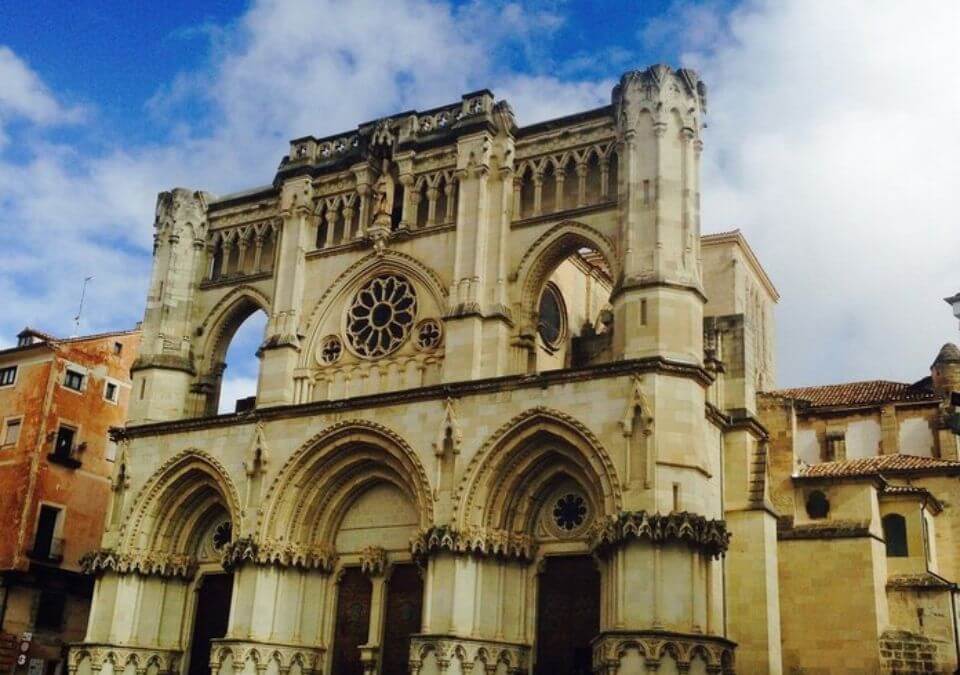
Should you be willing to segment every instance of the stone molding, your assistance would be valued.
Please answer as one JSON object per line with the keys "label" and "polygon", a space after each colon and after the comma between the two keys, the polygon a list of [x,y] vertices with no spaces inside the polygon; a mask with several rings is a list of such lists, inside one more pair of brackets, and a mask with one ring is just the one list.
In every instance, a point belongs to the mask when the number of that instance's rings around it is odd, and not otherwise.
{"label": "stone molding", "polygon": [[222,566],[228,571],[238,568],[246,563],[262,566],[272,566],[319,571],[325,574],[332,573],[338,555],[332,548],[323,545],[305,546],[270,541],[263,543],[258,543],[248,536],[231,542],[224,546],[222,553]]}
{"label": "stone molding", "polygon": [[360,567],[362,572],[367,575],[373,577],[384,576],[388,568],[388,564],[387,555],[385,549],[379,546],[371,545],[362,550],[360,556]]}
{"label": "stone molding", "polygon": [[404,405],[426,400],[445,400],[449,397],[464,397],[529,389],[541,389],[549,386],[638,374],[657,373],[666,376],[691,379],[705,386],[712,385],[715,375],[700,366],[661,357],[646,358],[608,362],[581,367],[548,371],[534,375],[520,374],[428,386],[410,390],[393,391],[335,400],[273,406],[258,409],[252,413],[236,413],[139,424],[116,429],[116,440],[149,437],[272,420],[302,417],[369,409],[383,406]]}
{"label": "stone molding", "polygon": [[778,531],[777,536],[778,540],[829,539],[876,537],[871,533],[869,520],[829,520],[822,522],[818,522],[792,526]]}
{"label": "stone molding", "polygon": [[531,648],[524,644],[500,642],[443,635],[411,635],[409,667],[411,675],[419,675],[424,660],[432,651],[435,655],[439,672],[446,672],[453,659],[460,659],[462,672],[477,675],[494,675],[501,663],[506,665],[506,672],[512,675],[527,674]]}
{"label": "stone molding", "polygon": [[83,661],[89,657],[92,672],[99,672],[105,663],[112,663],[112,672],[117,673],[125,672],[128,665],[133,665],[135,673],[145,673],[151,665],[156,666],[158,675],[175,675],[179,673],[181,651],[155,648],[124,646],[102,643],[90,643],[82,642],[71,646],[67,660],[68,674],[74,675]]}
{"label": "stone molding", "polygon": [[674,542],[684,543],[713,557],[724,555],[728,547],[731,535],[727,530],[725,521],[720,519],[711,519],[688,512],[671,513],[665,515],[657,513],[652,514],[642,511],[626,511],[599,521],[592,527],[591,538],[591,546],[595,553],[602,556],[632,539],[644,539],[655,544]]}
{"label": "stone molding", "polygon": [[675,660],[679,674],[689,672],[692,660],[699,654],[706,664],[707,673],[735,674],[734,655],[735,643],[724,638],[659,631],[605,631],[594,639],[592,658],[593,672],[598,675],[614,675],[619,672],[621,659],[630,649],[636,649],[644,659],[647,669],[652,672],[658,669],[664,656],[669,654]]}
{"label": "stone molding", "polygon": [[225,660],[231,656],[235,665],[234,672],[240,672],[248,660],[252,661],[257,672],[263,673],[271,660],[276,661],[279,673],[285,675],[294,664],[299,664],[302,674],[307,675],[322,671],[325,649],[321,647],[314,647],[302,645],[239,640],[226,638],[212,640],[210,662],[211,675],[217,675]]}
{"label": "stone molding", "polygon": [[121,552],[111,549],[99,549],[84,554],[79,561],[82,572],[91,575],[97,575],[109,572],[120,574],[139,574],[145,576],[157,576],[165,578],[175,578],[190,579],[195,575],[197,568],[197,559],[191,556],[152,551],[141,551]]}
{"label": "stone molding", "polygon": [[489,528],[469,528],[462,531],[450,526],[434,526],[419,532],[412,541],[411,547],[414,558],[422,561],[440,552],[446,552],[529,562],[533,560],[536,552],[536,545],[532,537],[528,535]]}

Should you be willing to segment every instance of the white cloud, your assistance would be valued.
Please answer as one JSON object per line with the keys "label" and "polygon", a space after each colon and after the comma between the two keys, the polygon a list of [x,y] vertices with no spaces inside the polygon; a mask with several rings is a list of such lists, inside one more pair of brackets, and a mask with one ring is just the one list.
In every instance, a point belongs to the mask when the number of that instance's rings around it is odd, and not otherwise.
{"label": "white cloud", "polygon": [[[457,100],[464,92],[504,80],[521,103],[517,109],[524,123],[577,109],[595,99],[596,87],[547,79],[524,81],[496,68],[492,54],[501,48],[533,50],[538,37],[559,27],[560,20],[548,12],[531,11],[516,3],[473,3],[454,8],[444,2],[411,0],[389,3],[362,1],[354,3],[260,0],[232,25],[201,27],[210,40],[211,55],[207,69],[182,73],[169,83],[157,83],[157,94],[143,104],[153,119],[168,122],[170,139],[153,145],[128,146],[118,141],[116,148],[94,155],[83,155],[68,147],[32,143],[27,159],[0,161],[0,250],[16,253],[0,270],[0,291],[9,310],[0,317],[0,345],[6,345],[25,323],[61,333],[70,332],[83,277],[94,274],[81,331],[128,327],[141,318],[150,263],[151,227],[156,193],[178,185],[222,193],[270,182],[289,139],[306,134],[324,135],[354,128],[358,123],[411,107],[423,108]],[[5,117],[14,115],[35,127],[79,120],[77,109],[63,104],[17,54],[0,46],[0,135]],[[191,126],[185,108],[207,112]],[[536,91],[550,96],[546,104]]]}
{"label": "white cloud", "polygon": [[0,45],[0,123],[0,149],[8,141],[4,129],[6,123],[15,118],[22,118],[28,122],[45,125],[65,123],[79,121],[82,111],[78,108],[67,107],[58,102],[31,68],[8,47]]}
{"label": "white cloud", "polygon": [[955,26],[960,25],[960,6],[948,2],[752,2],[709,25],[725,23],[730,32],[707,48],[689,53],[683,60],[699,68],[709,88],[709,124],[705,151],[703,209],[706,231],[742,227],[782,294],[777,323],[780,382],[786,385],[881,377],[908,380],[921,378],[944,340],[956,340],[955,325],[942,298],[960,289],[960,229],[955,218],[960,209],[960,174],[954,158],[960,153],[956,122],[960,117],[960,89],[952,85],[956,68]]}
{"label": "white cloud", "polygon": [[241,399],[256,395],[257,383],[257,377],[232,377],[225,374],[221,387],[221,394],[218,412],[222,414],[234,412],[236,402]]}

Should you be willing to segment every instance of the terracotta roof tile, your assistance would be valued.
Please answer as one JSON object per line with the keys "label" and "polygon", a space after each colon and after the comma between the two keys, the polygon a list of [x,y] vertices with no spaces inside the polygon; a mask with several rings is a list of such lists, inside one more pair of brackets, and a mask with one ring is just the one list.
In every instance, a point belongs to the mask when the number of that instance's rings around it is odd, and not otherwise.
{"label": "terracotta roof tile", "polygon": [[864,477],[910,473],[960,473],[960,461],[924,457],[902,454],[893,454],[873,457],[821,463],[802,467],[796,475],[800,478],[837,478]]}
{"label": "terracotta roof tile", "polygon": [[880,380],[871,380],[851,383],[775,390],[765,395],[781,398],[790,398],[805,403],[810,408],[856,406],[881,404],[890,402],[936,400],[939,396],[918,383],[913,384]]}

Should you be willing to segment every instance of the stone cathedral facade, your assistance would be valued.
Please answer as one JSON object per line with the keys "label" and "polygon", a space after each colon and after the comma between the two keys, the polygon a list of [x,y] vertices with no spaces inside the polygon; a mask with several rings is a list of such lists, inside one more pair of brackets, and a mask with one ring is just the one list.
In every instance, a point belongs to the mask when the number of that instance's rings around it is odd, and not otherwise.
{"label": "stone cathedral facade", "polygon": [[[84,560],[97,585],[86,640],[70,652],[72,675],[249,675],[505,673],[733,673],[781,672],[776,510],[771,503],[766,431],[758,416],[758,393],[775,383],[772,310],[778,294],[739,232],[701,237],[699,169],[706,89],[693,71],[656,66],[623,75],[609,106],[530,126],[519,126],[509,106],[484,89],[440,108],[396,114],[333,137],[294,139],[271,185],[222,198],[181,188],[159,195],[154,262],[127,428],[122,429],[109,525],[100,548]],[[233,414],[216,415],[227,346],[240,323],[258,309],[267,312],[256,401]]]}

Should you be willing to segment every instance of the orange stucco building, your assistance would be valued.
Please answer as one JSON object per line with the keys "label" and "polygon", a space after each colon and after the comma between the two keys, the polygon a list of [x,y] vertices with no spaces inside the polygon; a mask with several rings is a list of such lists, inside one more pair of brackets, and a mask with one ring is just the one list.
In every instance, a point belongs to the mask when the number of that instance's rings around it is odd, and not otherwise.
{"label": "orange stucco building", "polygon": [[[33,675],[53,675],[60,671],[66,643],[84,637],[92,584],[79,573],[78,558],[98,545],[110,501],[115,446],[108,437],[109,427],[123,424],[130,396],[130,367],[136,357],[141,339],[139,330],[61,339],[27,328],[19,334],[17,346],[0,351],[0,635],[21,637],[28,632],[30,645],[18,670]],[[0,667],[16,660],[10,649],[15,643],[0,640]]]}

